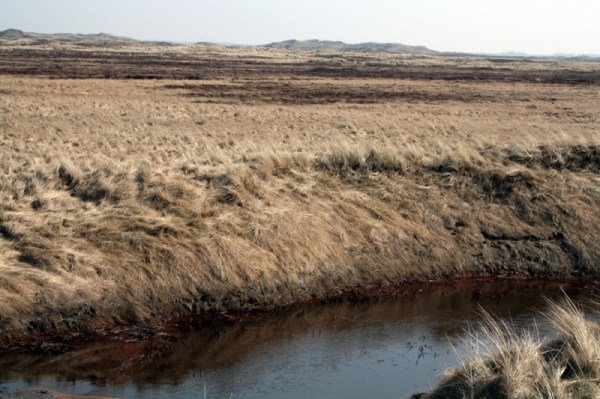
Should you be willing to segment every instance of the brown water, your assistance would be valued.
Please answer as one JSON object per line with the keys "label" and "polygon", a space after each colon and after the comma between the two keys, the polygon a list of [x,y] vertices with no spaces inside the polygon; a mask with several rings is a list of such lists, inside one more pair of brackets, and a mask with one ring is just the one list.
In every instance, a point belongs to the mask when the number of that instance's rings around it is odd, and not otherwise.
{"label": "brown water", "polygon": [[135,342],[96,342],[57,357],[37,357],[29,355],[0,355],[0,398],[9,396],[9,392],[34,386],[42,386],[70,394],[108,396],[125,398],[230,398],[402,398],[432,388],[439,380],[441,371],[458,363],[457,354],[465,354],[469,348],[463,341],[466,329],[477,324],[480,306],[520,328],[536,328],[541,338],[551,339],[552,333],[545,319],[537,312],[546,306],[543,296],[558,297],[564,288],[574,300],[581,300],[594,294],[597,284],[592,281],[570,283],[560,282],[503,281],[499,283],[469,282],[457,284],[432,284],[404,287],[393,293],[392,298],[363,301],[343,300],[325,305],[317,304],[298,306],[277,314],[265,315],[243,323],[219,323],[190,332],[183,341],[161,355],[143,361],[139,366],[127,367],[138,361]]}

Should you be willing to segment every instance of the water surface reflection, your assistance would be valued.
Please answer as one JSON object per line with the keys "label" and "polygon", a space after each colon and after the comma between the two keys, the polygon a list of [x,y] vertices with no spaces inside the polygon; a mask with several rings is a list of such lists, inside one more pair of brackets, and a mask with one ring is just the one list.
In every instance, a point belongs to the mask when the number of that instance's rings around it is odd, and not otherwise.
{"label": "water surface reflection", "polygon": [[392,298],[365,301],[341,300],[327,305],[317,304],[298,306],[278,314],[262,316],[244,323],[217,323],[189,333],[182,342],[160,356],[150,359],[134,369],[123,367],[136,352],[136,343],[94,343],[55,358],[14,355],[0,357],[0,385],[14,390],[40,385],[67,393],[132,398],[202,398],[206,389],[206,398],[394,398],[409,397],[412,393],[427,390],[436,384],[442,370],[458,363],[454,349],[460,353],[467,350],[462,340],[465,329],[479,318],[479,306],[524,328],[532,327],[534,318],[541,337],[551,334],[545,320],[535,310],[542,310],[545,305],[543,297],[557,297],[564,288],[576,300],[586,298],[596,290],[593,281],[567,283],[554,280],[541,284],[530,281],[507,281],[496,283],[470,281],[457,284],[430,284],[423,286],[406,286],[395,292]]}

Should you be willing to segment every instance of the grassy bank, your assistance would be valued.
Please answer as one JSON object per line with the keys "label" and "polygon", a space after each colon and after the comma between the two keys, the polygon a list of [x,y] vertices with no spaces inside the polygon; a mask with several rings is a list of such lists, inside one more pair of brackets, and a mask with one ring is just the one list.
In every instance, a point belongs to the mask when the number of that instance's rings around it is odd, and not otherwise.
{"label": "grassy bank", "polygon": [[496,322],[490,315],[485,315],[486,320],[479,330],[471,336],[476,353],[464,361],[461,367],[446,372],[446,377],[432,393],[420,395],[424,398],[591,398],[600,396],[600,365],[598,361],[600,354],[600,325],[585,318],[583,310],[567,299],[559,303],[551,303],[547,316],[557,332],[557,337],[549,342],[543,342],[531,331],[521,334],[504,323]]}
{"label": "grassy bank", "polygon": [[2,326],[4,334],[30,329],[70,328],[97,321],[129,322],[175,312],[228,311],[270,307],[314,296],[325,296],[356,287],[397,282],[406,279],[481,274],[504,275],[580,275],[597,274],[599,220],[596,211],[600,195],[595,171],[599,164],[596,143],[550,143],[516,151],[451,151],[428,160],[396,149],[340,148],[321,154],[258,154],[254,158],[220,163],[202,160],[194,164],[157,168],[149,162],[118,162],[100,157],[83,161],[50,158],[25,165],[5,163],[0,187],[4,198],[0,220],[2,255]]}
{"label": "grassy bank", "polygon": [[[490,103],[455,101],[407,104],[300,106],[199,104],[161,88],[163,83],[27,80],[27,86],[4,77],[6,90],[1,95],[0,180],[0,335],[6,339],[28,333],[74,330],[144,320],[163,315],[264,309],[307,298],[332,295],[359,287],[400,282],[407,279],[467,275],[597,275],[599,254],[600,146],[596,133],[597,98],[583,89],[481,86],[461,89],[498,92]],[[512,100],[507,92],[535,90],[554,94],[554,102],[539,102],[535,109]],[[556,102],[573,106],[559,119],[548,111],[557,107]],[[443,83],[407,83],[432,92]],[[535,116],[536,128],[524,121]]]}

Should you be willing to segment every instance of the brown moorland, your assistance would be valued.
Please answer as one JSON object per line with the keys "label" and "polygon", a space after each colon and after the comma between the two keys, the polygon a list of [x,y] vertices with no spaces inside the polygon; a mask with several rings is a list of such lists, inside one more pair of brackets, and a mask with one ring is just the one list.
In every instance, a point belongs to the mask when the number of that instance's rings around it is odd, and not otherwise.
{"label": "brown moorland", "polygon": [[266,48],[235,48],[201,44],[188,46],[111,41],[20,39],[0,41],[0,344],[6,348],[14,339],[67,331],[91,332],[95,329],[150,320],[161,316],[268,309],[303,299],[330,296],[361,287],[394,284],[409,280],[462,276],[595,276],[599,275],[600,191],[600,63],[586,60],[493,58],[489,57],[307,51]]}

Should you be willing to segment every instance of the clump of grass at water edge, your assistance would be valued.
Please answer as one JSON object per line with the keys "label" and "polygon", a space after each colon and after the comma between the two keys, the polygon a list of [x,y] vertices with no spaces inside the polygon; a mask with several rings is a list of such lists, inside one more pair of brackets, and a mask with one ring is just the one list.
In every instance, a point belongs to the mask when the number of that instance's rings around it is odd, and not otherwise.
{"label": "clump of grass at water edge", "polygon": [[[557,333],[553,340],[544,343],[535,332],[517,332],[514,327],[502,321],[497,321],[487,313],[483,313],[484,320],[478,330],[470,332],[468,340],[475,350],[468,359],[462,360],[459,367],[446,371],[442,381],[432,392],[414,396],[427,399],[450,398],[496,399],[511,398],[517,399],[526,398],[600,398],[600,325],[586,318],[582,308],[566,297],[558,302],[550,302],[546,315]],[[599,303],[594,303],[591,310],[597,311],[600,307]]]}

